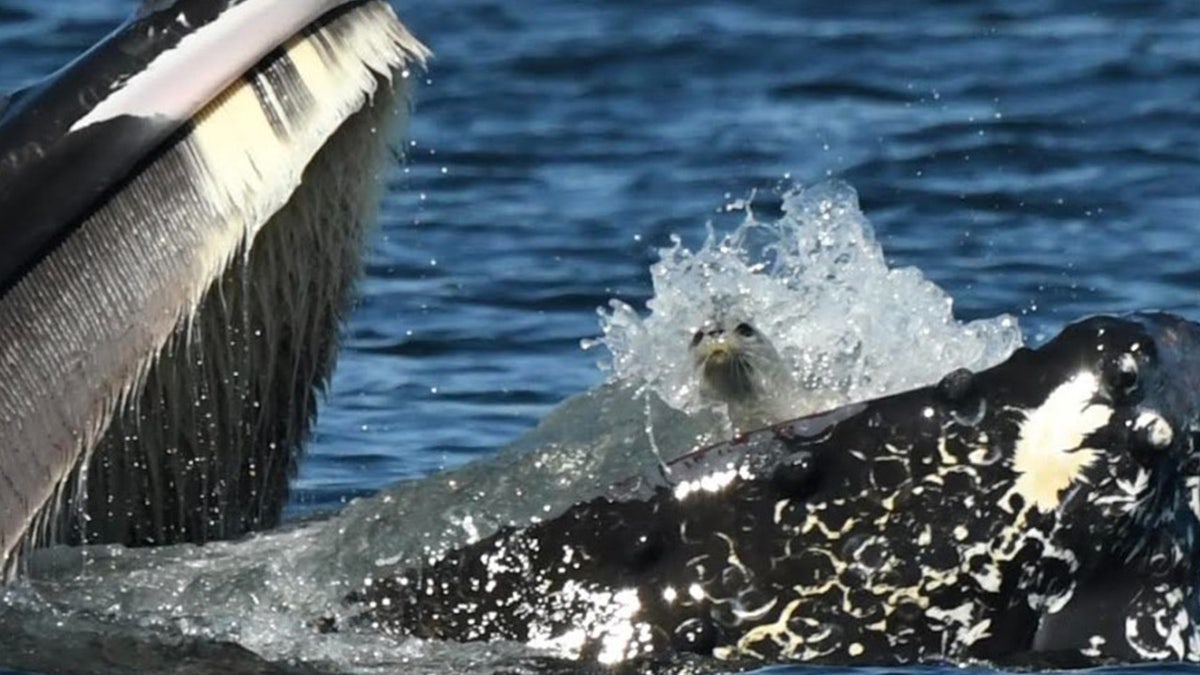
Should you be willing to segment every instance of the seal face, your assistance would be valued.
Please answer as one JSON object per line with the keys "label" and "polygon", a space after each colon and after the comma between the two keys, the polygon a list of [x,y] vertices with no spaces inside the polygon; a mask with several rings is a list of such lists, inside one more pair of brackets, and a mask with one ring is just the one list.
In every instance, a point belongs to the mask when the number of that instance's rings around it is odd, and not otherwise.
{"label": "seal face", "polygon": [[1075,324],[1039,350],[1023,349],[995,368],[935,385],[783,424],[676,460],[662,484],[633,484],[525,529],[508,528],[420,568],[382,571],[347,599],[362,609],[354,623],[391,634],[455,640],[514,639],[564,656],[613,664],[689,650],[721,658],[886,664],[978,659],[1025,664],[1086,665],[1109,661],[1199,660],[1197,574],[1200,495],[1192,433],[1200,414],[1198,401],[1200,325],[1154,314],[1127,319],[1099,318]]}
{"label": "seal face", "polygon": [[689,349],[702,397],[710,401],[726,405],[729,417],[736,434],[777,423],[787,418],[787,399],[796,394],[795,382],[785,362],[769,339],[749,321],[737,317],[725,316],[710,320],[694,332]]}

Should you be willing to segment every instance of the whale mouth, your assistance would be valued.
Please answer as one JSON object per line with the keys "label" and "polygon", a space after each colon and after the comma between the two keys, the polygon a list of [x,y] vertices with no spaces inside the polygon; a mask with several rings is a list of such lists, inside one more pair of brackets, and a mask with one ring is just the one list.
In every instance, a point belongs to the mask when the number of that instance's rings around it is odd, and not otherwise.
{"label": "whale mouth", "polygon": [[337,333],[359,265],[363,235],[372,220],[391,133],[407,112],[409,66],[421,66],[428,54],[383,0],[243,0],[239,2],[145,3],[131,20],[87,53],[33,88],[14,94],[0,116],[0,364],[5,364],[5,384],[0,390],[0,525],[0,581],[15,573],[20,550],[45,542],[116,542],[139,545],[228,538],[277,523],[287,496],[287,484],[315,413],[317,391],[332,366]]}

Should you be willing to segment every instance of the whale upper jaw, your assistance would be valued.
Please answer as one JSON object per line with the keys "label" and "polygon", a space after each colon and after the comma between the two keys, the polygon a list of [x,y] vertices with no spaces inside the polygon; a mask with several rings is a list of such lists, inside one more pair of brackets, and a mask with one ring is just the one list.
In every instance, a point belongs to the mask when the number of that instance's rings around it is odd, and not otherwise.
{"label": "whale upper jaw", "polygon": [[[165,142],[214,99],[269,54],[323,16],[353,3],[349,0],[175,0],[171,2],[146,2],[126,24],[50,78],[12,95],[7,107],[0,104],[0,229],[5,245],[0,248],[0,292],[13,284],[132,171],[157,146]],[[423,59],[429,52],[409,36],[406,48],[415,59]]]}
{"label": "whale upper jaw", "polygon": [[538,525],[504,530],[422,567],[379,571],[350,600],[360,613],[354,624],[391,633],[460,640],[503,638],[527,642],[564,656],[613,663],[657,658],[680,650],[728,658],[876,664],[985,659],[1016,664],[1081,665],[1111,661],[1200,660],[1196,636],[1196,483],[1188,468],[1197,452],[1192,437],[1200,409],[1194,381],[1197,325],[1159,314],[1098,318],[1074,324],[1039,349],[1022,349],[997,367],[974,374],[957,372],[936,385],[790,422],[685,456],[670,465],[667,479],[640,478]]}
{"label": "whale upper jaw", "polygon": [[12,96],[0,112],[0,362],[6,380],[0,391],[0,581],[17,571],[18,550],[36,542],[74,540],[160,543],[229,537],[275,522],[286,496],[288,479],[314,413],[315,393],[332,365],[337,330],[360,259],[362,234],[373,218],[390,129],[407,113],[408,72],[429,55],[382,0],[178,0],[145,3],[131,20],[52,77]]}

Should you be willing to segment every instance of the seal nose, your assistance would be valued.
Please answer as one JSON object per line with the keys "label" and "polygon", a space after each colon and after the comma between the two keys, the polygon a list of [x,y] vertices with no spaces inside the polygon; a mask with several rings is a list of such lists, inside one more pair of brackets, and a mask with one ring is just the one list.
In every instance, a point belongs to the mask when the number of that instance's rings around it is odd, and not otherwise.
{"label": "seal nose", "polygon": [[719,338],[711,342],[704,350],[704,354],[706,361],[714,365],[726,365],[733,357],[733,351],[723,338]]}

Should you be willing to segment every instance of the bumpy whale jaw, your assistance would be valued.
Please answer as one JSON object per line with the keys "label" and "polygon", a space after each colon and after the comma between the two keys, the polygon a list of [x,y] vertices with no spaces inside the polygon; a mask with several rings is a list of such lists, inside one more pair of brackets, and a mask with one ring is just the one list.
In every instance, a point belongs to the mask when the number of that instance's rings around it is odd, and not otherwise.
{"label": "bumpy whale jaw", "polygon": [[672,465],[670,483],[635,483],[526,529],[508,529],[451,553],[429,567],[379,573],[351,596],[358,628],[437,639],[522,641],[564,657],[616,664],[688,651],[722,658],[850,663],[909,663],[938,660],[1073,664],[1200,657],[1196,637],[1196,483],[1183,472],[1195,458],[1191,435],[1197,411],[1191,359],[1179,346],[1200,334],[1200,327],[1165,316],[1098,318],[1074,324],[1039,350],[1021,350],[1003,364],[978,374],[958,372],[933,386],[800,420],[683,458]]}
{"label": "bumpy whale jaw", "polygon": [[[0,175],[14,178],[0,187],[0,236],[15,238],[0,256],[0,362],[5,374],[0,409],[0,579],[16,573],[22,548],[49,541],[110,541],[143,544],[228,537],[275,523],[286,497],[286,483],[313,415],[316,392],[332,364],[337,326],[358,266],[362,235],[375,209],[389,131],[407,110],[407,69],[428,55],[383,1],[179,0],[146,4],[136,19],[44,84],[13,97],[0,122]],[[55,202],[66,184],[88,194]]]}

